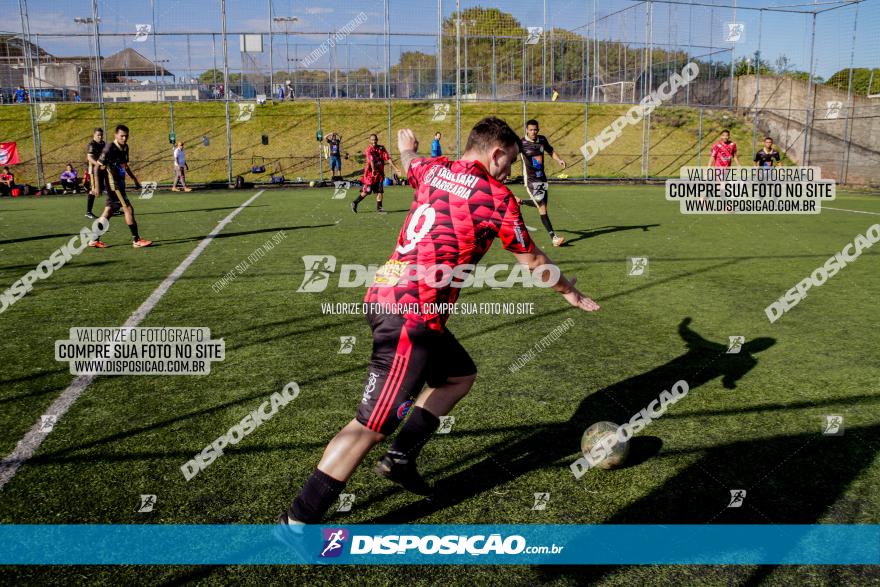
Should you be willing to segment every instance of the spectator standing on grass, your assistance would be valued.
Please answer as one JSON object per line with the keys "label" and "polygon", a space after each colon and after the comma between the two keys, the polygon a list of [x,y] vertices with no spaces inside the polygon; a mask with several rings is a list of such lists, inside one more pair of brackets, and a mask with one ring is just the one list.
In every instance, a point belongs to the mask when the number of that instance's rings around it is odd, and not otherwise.
{"label": "spectator standing on grass", "polygon": [[78,191],[77,180],[77,172],[70,162],[66,166],[65,171],[61,173],[60,178],[64,194],[75,193]]}
{"label": "spectator standing on grass", "polygon": [[436,131],[431,145],[431,157],[437,157],[442,156],[442,150],[440,142],[442,135],[440,131]]}
{"label": "spectator standing on grass", "polygon": [[182,191],[176,187],[179,179],[184,192],[190,192],[193,190],[187,187],[185,181],[185,173],[188,168],[185,159],[184,145],[182,141],[178,141],[173,153],[174,157],[174,163],[175,177],[172,189],[172,191]]}
{"label": "spectator standing on grass", "polygon": [[27,97],[27,93],[23,86],[19,86],[16,90],[14,96],[14,101],[20,104],[25,103]]}

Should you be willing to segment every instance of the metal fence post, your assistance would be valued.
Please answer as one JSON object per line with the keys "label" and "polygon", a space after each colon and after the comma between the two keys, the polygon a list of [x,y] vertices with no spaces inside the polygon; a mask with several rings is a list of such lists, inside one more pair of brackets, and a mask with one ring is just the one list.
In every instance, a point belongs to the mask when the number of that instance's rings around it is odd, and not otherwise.
{"label": "metal fence post", "polygon": [[699,110],[699,117],[698,140],[697,149],[696,166],[700,166],[700,162],[702,157],[702,151],[703,129],[703,107],[701,106]]}
{"label": "metal fence post", "polygon": [[[855,53],[857,28],[859,5],[856,3],[853,24],[853,30],[851,54],[848,81],[847,102],[849,109],[849,115],[845,124],[844,133],[845,150],[841,160],[841,168],[838,174],[838,182],[845,184],[848,171],[848,166],[852,140],[851,135],[852,131],[852,127],[855,111],[854,102],[854,98],[852,90],[854,57]],[[870,81],[867,93],[870,94]]]}
{"label": "metal fence post", "polygon": [[232,166],[232,143],[230,118],[229,87],[228,56],[228,42],[227,27],[226,0],[221,0],[221,11],[223,58],[223,71],[224,87],[223,96],[225,107],[225,122],[227,145],[227,179],[229,184],[231,184],[233,175]]}
{"label": "metal fence post", "polygon": [[815,101],[815,90],[814,86],[815,66],[814,52],[815,48],[816,13],[812,13],[812,26],[810,50],[810,70],[808,84],[808,93],[805,114],[804,145],[801,166],[809,166],[810,156],[810,133],[813,122]]}
{"label": "metal fence post", "polygon": [[25,60],[25,71],[28,72],[30,97],[28,107],[31,125],[37,183],[41,189],[44,184],[40,132],[38,119],[36,95],[34,81],[36,74],[32,60],[29,22],[29,18],[26,0],[19,0],[20,15],[22,26],[22,47]]}

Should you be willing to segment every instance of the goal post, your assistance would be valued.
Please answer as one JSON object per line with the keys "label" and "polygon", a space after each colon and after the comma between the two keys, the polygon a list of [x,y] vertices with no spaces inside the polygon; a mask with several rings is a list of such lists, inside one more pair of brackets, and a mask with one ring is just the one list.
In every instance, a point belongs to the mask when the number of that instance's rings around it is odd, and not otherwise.
{"label": "goal post", "polygon": [[591,100],[594,102],[620,103],[635,103],[635,82],[631,81],[622,81],[595,85],[592,89],[592,95]]}

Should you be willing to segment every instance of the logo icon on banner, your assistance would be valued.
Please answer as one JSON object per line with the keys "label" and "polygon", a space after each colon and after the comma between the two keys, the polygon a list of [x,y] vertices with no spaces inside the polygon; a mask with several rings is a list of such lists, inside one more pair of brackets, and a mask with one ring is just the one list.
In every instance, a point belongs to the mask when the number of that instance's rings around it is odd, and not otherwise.
{"label": "logo icon on banner", "polygon": [[349,494],[343,493],[339,495],[339,505],[336,512],[349,512],[352,508],[355,501],[355,494]]}
{"label": "logo icon on banner", "polygon": [[645,276],[648,272],[648,257],[629,257],[627,261],[627,276]]}
{"label": "logo icon on banner", "polygon": [[740,353],[742,346],[745,341],[745,336],[729,336],[729,345],[727,350],[727,354],[736,354]]}
{"label": "logo icon on banner", "polygon": [[843,102],[839,101],[826,101],[826,119],[838,119],[841,113],[843,106]]}
{"label": "logo icon on banner", "polygon": [[147,513],[152,512],[156,503],[157,496],[150,494],[141,494],[140,497],[141,503],[137,510],[137,513]]}
{"label": "logo icon on banner", "polygon": [[736,43],[744,40],[745,24],[743,23],[725,23],[725,42]]}
{"label": "logo icon on banner", "polygon": [[16,142],[6,142],[4,143],[0,143],[0,165],[13,165],[19,163],[19,159]]}
{"label": "logo icon on banner", "polygon": [[346,197],[347,191],[351,187],[351,183],[347,181],[334,181],[334,193],[331,199],[343,199]]}
{"label": "logo icon on banner", "polygon": [[250,120],[255,110],[255,104],[251,103],[238,103],[239,111],[237,119],[237,122],[245,122]]}
{"label": "logo icon on banner", "polygon": [[351,354],[355,346],[356,342],[356,336],[340,336],[340,347],[337,354]]}
{"label": "logo icon on banner", "polygon": [[455,422],[455,416],[441,416],[440,419],[440,423],[436,433],[439,434],[446,434],[450,433]]}
{"label": "logo icon on banner", "polygon": [[543,27],[528,27],[527,32],[526,45],[534,45],[539,43],[541,39],[543,32]]}
{"label": "logo icon on banner", "polygon": [[158,185],[156,181],[146,181],[142,183],[140,199],[148,199],[152,198],[156,189]]}
{"label": "logo icon on banner", "polygon": [[446,118],[450,110],[450,105],[446,103],[433,103],[434,111],[431,120],[435,122],[444,121]]}
{"label": "logo icon on banner", "polygon": [[842,436],[844,432],[844,418],[840,415],[826,415],[822,434],[828,436]]}
{"label": "logo icon on banner", "polygon": [[38,122],[44,123],[45,122],[49,122],[53,120],[55,116],[56,112],[56,103],[40,103],[39,106],[38,118]]}
{"label": "logo icon on banner", "polygon": [[136,34],[132,42],[145,42],[149,37],[152,31],[152,24],[136,24]]}
{"label": "logo icon on banner", "polygon": [[730,501],[727,507],[730,508],[737,508],[741,507],[743,503],[746,496],[747,491],[740,489],[731,489],[730,492]]}
{"label": "logo icon on banner", "polygon": [[323,528],[322,530],[323,536],[323,548],[320,555],[321,558],[339,557],[343,550],[343,546],[349,535],[348,530],[342,529]]}
{"label": "logo icon on banner", "polygon": [[305,255],[302,258],[306,271],[303,281],[296,292],[318,293],[325,290],[328,284],[330,275],[335,269],[336,263],[336,257],[331,255]]}
{"label": "logo icon on banner", "polygon": [[550,492],[545,492],[543,493],[534,493],[534,503],[531,509],[534,511],[537,510],[546,510],[546,507],[549,502],[550,498]]}
{"label": "logo icon on banner", "polygon": [[41,418],[40,432],[51,432],[54,428],[54,426],[57,422],[57,415],[42,415]]}

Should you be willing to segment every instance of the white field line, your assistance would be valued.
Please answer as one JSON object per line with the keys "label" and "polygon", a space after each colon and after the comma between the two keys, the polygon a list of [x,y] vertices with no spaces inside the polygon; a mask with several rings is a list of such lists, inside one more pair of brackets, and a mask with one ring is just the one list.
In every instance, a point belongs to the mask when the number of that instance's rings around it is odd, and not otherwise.
{"label": "white field line", "polygon": [[[171,287],[200,255],[210,243],[233,218],[264,192],[260,190],[222,220],[217,225],[177,267],[127,319],[122,327],[135,327],[146,317]],[[0,462],[0,490],[13,478],[20,466],[34,455],[51,430],[43,430],[42,417],[23,437],[17,444],[14,450]],[[49,407],[44,415],[56,415],[55,425],[97,376],[93,374],[77,375],[73,381]]]}

